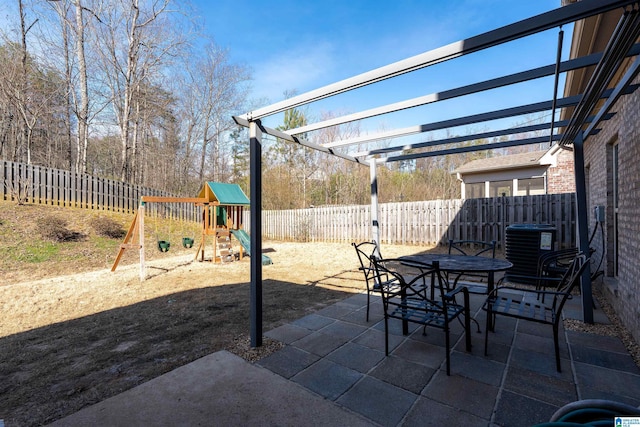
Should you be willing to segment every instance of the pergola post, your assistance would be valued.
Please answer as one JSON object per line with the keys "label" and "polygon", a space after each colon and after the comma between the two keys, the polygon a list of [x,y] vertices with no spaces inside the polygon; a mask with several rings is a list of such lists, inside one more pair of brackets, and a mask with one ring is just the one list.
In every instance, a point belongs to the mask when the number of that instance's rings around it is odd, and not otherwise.
{"label": "pergola post", "polygon": [[380,254],[380,236],[378,216],[378,193],[377,176],[376,163],[375,159],[369,159],[370,169],[370,177],[371,199],[371,218],[372,236],[372,240],[376,242],[377,247],[378,255]]}
{"label": "pergola post", "polygon": [[262,224],[261,220],[262,216],[261,177],[262,168],[261,155],[262,151],[261,142],[262,133],[259,127],[259,121],[253,121],[249,122],[250,144],[250,220],[251,224],[250,245],[251,249],[250,266],[250,278],[251,282],[250,291],[250,335],[251,347],[258,347],[262,345],[262,304]]}
{"label": "pergola post", "polygon": [[[584,152],[584,140],[581,133],[573,142],[576,195],[576,202],[577,228],[579,251],[587,255],[589,254],[588,209],[587,204]],[[590,266],[587,267],[582,274],[581,286],[583,321],[586,323],[593,323],[593,304]]]}

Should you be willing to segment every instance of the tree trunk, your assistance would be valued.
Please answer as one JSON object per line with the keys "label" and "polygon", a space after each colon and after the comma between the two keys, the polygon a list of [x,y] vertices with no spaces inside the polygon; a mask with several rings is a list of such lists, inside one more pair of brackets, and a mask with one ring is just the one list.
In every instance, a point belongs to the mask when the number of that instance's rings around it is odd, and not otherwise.
{"label": "tree trunk", "polygon": [[72,79],[72,75],[69,46],[69,35],[67,22],[63,6],[58,7],[56,3],[55,9],[60,17],[61,30],[63,45],[65,68],[65,81],[67,92],[64,100],[65,112],[66,130],[67,154],[68,167],[69,171],[73,170],[74,163],[73,158],[73,139],[71,127],[72,117],[72,104],[71,100],[73,88]]}
{"label": "tree trunk", "polygon": [[78,61],[78,65],[80,84],[80,105],[77,112],[78,118],[77,152],[76,165],[76,172],[81,173],[86,173],[86,153],[88,145],[88,116],[89,102],[86,61],[85,56],[85,44],[84,40],[85,26],[84,24],[81,0],[75,0],[75,7],[76,29],[76,54]]}
{"label": "tree trunk", "polygon": [[201,183],[204,179],[204,172],[206,157],[208,142],[208,133],[209,125],[210,121],[208,116],[206,117],[204,126],[203,130],[202,145],[202,149],[200,161],[199,174],[199,180]]}
{"label": "tree trunk", "polygon": [[133,94],[136,75],[139,49],[138,21],[140,12],[138,6],[138,0],[132,0],[133,13],[128,38],[128,44],[127,61],[124,92],[124,99],[121,117],[121,149],[122,165],[121,180],[128,182],[131,176],[131,162],[129,150],[130,119],[131,117],[131,102],[133,98]]}
{"label": "tree trunk", "polygon": [[130,158],[131,172],[131,176],[132,182],[141,185],[142,183],[139,176],[138,171],[140,164],[138,157],[139,153],[139,149],[140,117],[140,100],[138,95],[136,99],[136,110],[135,117],[133,121],[132,138]]}

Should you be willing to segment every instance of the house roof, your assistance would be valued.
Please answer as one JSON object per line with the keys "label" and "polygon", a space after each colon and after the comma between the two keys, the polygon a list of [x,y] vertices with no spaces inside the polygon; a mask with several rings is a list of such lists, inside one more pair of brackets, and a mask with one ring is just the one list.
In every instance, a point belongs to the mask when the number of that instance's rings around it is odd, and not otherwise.
{"label": "house roof", "polygon": [[458,173],[462,174],[467,173],[481,172],[499,170],[513,169],[540,166],[549,162],[543,158],[548,151],[536,151],[530,152],[479,159],[467,163],[454,170],[454,173]]}
{"label": "house roof", "polygon": [[211,181],[204,184],[197,197],[208,198],[210,202],[218,202],[222,205],[237,205],[248,206],[250,205],[250,201],[242,190],[239,185],[235,184],[212,182]]}

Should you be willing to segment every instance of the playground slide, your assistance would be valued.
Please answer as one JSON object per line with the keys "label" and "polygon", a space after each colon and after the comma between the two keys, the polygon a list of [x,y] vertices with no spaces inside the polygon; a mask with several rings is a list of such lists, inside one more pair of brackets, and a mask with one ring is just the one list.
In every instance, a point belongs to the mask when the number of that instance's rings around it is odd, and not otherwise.
{"label": "playground slide", "polygon": [[[242,246],[244,250],[247,255],[251,256],[250,243],[250,236],[243,230],[233,230],[232,228],[231,232],[238,240]],[[263,254],[262,257],[262,265],[269,265],[273,263],[271,259],[267,256]]]}

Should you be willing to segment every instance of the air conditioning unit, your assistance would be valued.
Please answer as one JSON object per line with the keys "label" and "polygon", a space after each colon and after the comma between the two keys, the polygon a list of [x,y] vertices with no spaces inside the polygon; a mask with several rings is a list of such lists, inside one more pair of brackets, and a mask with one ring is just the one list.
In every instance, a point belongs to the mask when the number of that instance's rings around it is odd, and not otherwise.
{"label": "air conditioning unit", "polygon": [[537,276],[538,261],[539,257],[545,253],[555,250],[556,238],[556,230],[554,226],[547,224],[513,224],[506,228],[505,256],[514,266],[505,273],[505,280],[535,285],[535,279],[528,279]]}

